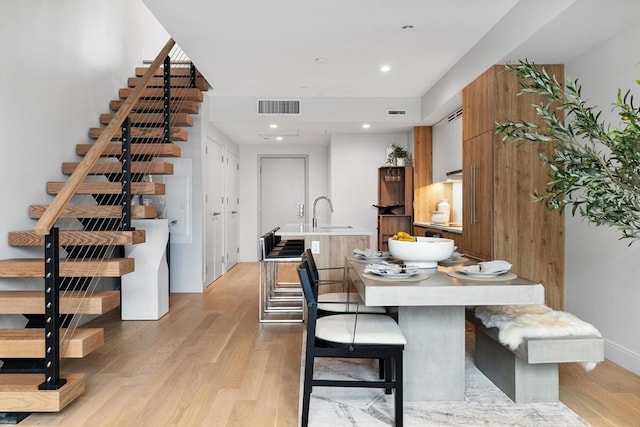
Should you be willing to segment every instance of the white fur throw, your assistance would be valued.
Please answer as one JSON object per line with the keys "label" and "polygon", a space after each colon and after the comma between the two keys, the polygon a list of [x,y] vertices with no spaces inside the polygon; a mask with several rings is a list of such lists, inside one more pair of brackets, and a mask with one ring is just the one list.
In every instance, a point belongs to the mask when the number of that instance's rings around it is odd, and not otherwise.
{"label": "white fur throw", "polygon": [[[486,328],[495,327],[499,329],[498,339],[503,344],[514,350],[521,344],[523,338],[535,338],[569,336],[594,336],[601,337],[600,332],[592,325],[567,312],[554,310],[544,305],[512,305],[510,306],[488,306],[476,307],[475,312],[476,317],[480,319]],[[581,363],[586,370],[590,370],[597,365],[593,362]]]}

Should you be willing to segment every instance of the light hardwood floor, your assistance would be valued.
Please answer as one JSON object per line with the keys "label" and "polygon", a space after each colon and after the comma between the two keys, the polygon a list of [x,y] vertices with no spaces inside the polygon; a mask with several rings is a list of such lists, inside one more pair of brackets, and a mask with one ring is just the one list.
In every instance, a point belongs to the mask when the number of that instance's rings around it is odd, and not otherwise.
{"label": "light hardwood floor", "polygon": [[[257,263],[241,263],[211,285],[204,294],[171,294],[170,313],[158,321],[119,321],[119,309],[93,321],[91,325],[105,328],[105,345],[86,359],[64,361],[63,371],[86,373],[86,393],[59,414],[33,414],[23,421],[19,426],[207,426],[234,426],[249,427],[272,426],[292,427],[297,425],[302,324],[258,324],[257,284],[259,268]],[[640,426],[640,378],[606,361],[588,374],[575,364],[561,368],[561,400],[594,426]]]}

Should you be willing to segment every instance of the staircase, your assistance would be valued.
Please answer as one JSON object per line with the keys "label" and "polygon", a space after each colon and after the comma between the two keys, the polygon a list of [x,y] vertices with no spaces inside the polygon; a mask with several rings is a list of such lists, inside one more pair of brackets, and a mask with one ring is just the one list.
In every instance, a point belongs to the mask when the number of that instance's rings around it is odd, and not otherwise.
{"label": "staircase", "polygon": [[[181,156],[178,143],[188,140],[186,128],[193,125],[192,114],[197,114],[208,84],[192,65],[180,59],[184,55],[171,39],[150,66],[136,68],[134,77],[128,78],[128,87],[119,90],[119,99],[110,102],[111,111],[100,116],[102,127],[89,129],[89,137],[94,143],[77,145],[75,154],[84,157],[83,162],[66,162],[61,165],[63,173],[71,176],[64,182],[47,182],[46,192],[55,197],[50,205],[33,205],[28,208],[30,217],[38,220],[33,230],[10,232],[8,238],[10,247],[44,247],[45,258],[20,258],[0,260],[0,278],[43,278],[43,291],[0,291],[0,314],[23,314],[29,321],[23,329],[0,329],[0,422],[15,422],[32,412],[58,412],[85,391],[84,374],[59,372],[59,358],[86,358],[104,343],[103,329],[79,327],[81,315],[100,315],[120,306],[119,290],[96,290],[97,284],[109,281],[117,287],[119,277],[135,270],[135,260],[124,256],[123,246],[145,242],[145,231],[130,228],[130,219],[154,219],[158,214],[156,207],[148,204],[133,205],[141,196],[165,195],[165,184],[144,181],[147,175],[171,175],[174,167],[168,159]],[[62,229],[71,222],[73,229]],[[59,336],[58,345],[51,337]]]}

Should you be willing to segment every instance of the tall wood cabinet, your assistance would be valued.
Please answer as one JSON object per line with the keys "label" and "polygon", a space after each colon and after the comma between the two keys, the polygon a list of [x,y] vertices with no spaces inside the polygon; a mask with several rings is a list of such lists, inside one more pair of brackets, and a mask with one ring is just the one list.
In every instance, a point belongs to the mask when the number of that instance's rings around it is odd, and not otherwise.
{"label": "tall wood cabinet", "polygon": [[[501,135],[495,135],[495,123],[507,120],[523,120],[542,124],[530,104],[537,102],[532,96],[516,96],[520,89],[519,81],[514,74],[505,70],[504,65],[494,65],[462,90],[463,111],[463,229],[462,252],[479,260],[504,259],[513,264],[513,271],[523,277],[544,284],[546,304],[556,309],[564,309],[564,218],[557,211],[551,212],[530,197],[534,191],[543,192],[547,181],[547,173],[539,157],[540,152],[550,156],[550,147],[542,145],[503,143]],[[548,72],[555,75],[558,81],[564,81],[564,65],[544,65]]]}
{"label": "tall wood cabinet", "polygon": [[379,209],[378,220],[378,250],[383,251],[388,251],[388,239],[399,231],[412,232],[413,216],[413,167],[404,167],[388,166],[386,167],[380,167],[378,171],[378,205]]}

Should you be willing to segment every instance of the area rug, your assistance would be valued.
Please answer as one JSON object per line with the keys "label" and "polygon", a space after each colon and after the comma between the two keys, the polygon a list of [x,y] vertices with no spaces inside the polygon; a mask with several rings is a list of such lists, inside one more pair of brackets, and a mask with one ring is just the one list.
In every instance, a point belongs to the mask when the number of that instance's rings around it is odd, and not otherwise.
{"label": "area rug", "polygon": [[[421,402],[404,402],[404,425],[409,426],[488,426],[557,427],[590,426],[561,402],[550,404],[517,404],[512,401],[474,366],[472,355],[466,354],[466,388],[464,401]],[[392,396],[384,394],[383,390],[371,389],[315,387],[312,394],[310,406],[310,427],[339,427],[344,426],[373,427],[394,425]],[[316,378],[330,378],[373,379],[377,378],[377,368],[374,362],[361,360],[331,359],[316,359]]]}

